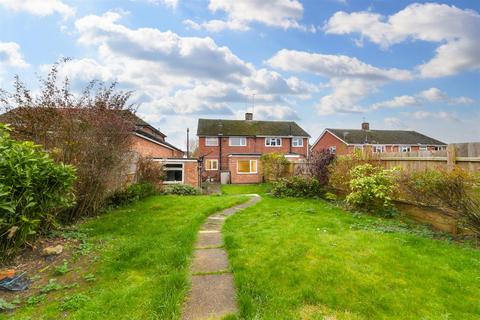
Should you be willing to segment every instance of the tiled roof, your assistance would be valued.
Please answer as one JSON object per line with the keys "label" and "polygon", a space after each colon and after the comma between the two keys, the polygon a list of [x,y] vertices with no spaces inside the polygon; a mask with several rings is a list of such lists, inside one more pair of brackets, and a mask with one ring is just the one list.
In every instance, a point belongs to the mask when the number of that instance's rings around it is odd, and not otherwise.
{"label": "tiled roof", "polygon": [[446,145],[445,143],[415,131],[395,130],[369,130],[347,129],[335,129],[327,128],[326,130],[331,132],[336,136],[344,141],[348,144],[397,144],[414,145],[418,144],[423,145]]}
{"label": "tiled roof", "polygon": [[216,136],[220,135],[227,136],[297,136],[310,137],[310,135],[305,131],[294,121],[268,121],[246,120],[235,120],[213,119],[198,119],[197,136]]}

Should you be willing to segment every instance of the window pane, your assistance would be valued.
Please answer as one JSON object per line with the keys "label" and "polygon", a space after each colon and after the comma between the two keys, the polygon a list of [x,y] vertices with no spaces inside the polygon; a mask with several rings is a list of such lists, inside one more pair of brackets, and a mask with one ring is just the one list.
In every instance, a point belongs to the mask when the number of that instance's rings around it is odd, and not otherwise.
{"label": "window pane", "polygon": [[240,173],[250,173],[250,161],[248,160],[238,160],[237,163],[237,171]]}
{"label": "window pane", "polygon": [[257,172],[257,160],[251,160],[250,164],[251,166],[251,171],[249,172]]}
{"label": "window pane", "polygon": [[218,146],[218,138],[216,137],[207,137],[205,140],[205,145],[208,146]]}
{"label": "window pane", "polygon": [[165,181],[175,182],[179,182],[182,181],[182,170],[171,170],[164,172],[166,173],[165,177]]}
{"label": "window pane", "polygon": [[244,137],[230,137],[229,141],[231,146],[246,146],[246,138]]}

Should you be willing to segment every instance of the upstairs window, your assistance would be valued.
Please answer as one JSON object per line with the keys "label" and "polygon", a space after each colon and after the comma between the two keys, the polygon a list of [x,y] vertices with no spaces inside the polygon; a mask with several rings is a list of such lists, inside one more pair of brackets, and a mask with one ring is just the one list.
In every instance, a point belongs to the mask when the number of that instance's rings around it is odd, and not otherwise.
{"label": "upstairs window", "polygon": [[282,144],[282,139],[277,137],[268,137],[270,138],[265,138],[265,146],[274,147],[280,147]]}
{"label": "upstairs window", "polygon": [[303,138],[299,137],[296,137],[292,138],[292,147],[303,147]]}
{"label": "upstairs window", "polygon": [[428,151],[428,147],[426,146],[420,146],[419,149],[419,151]]}
{"label": "upstairs window", "polygon": [[230,137],[229,140],[229,146],[245,146],[247,145],[247,141],[246,137]]}
{"label": "upstairs window", "polygon": [[385,146],[381,145],[377,145],[373,146],[373,152],[377,153],[381,153],[385,152]]}
{"label": "upstairs window", "polygon": [[401,152],[409,152],[411,151],[411,147],[409,146],[401,146]]}
{"label": "upstairs window", "polygon": [[210,171],[218,170],[218,159],[206,159],[205,162],[205,170]]}
{"label": "upstairs window", "polygon": [[330,146],[328,149],[331,154],[336,154],[336,146]]}
{"label": "upstairs window", "polygon": [[206,137],[205,140],[205,146],[218,146],[218,137]]}

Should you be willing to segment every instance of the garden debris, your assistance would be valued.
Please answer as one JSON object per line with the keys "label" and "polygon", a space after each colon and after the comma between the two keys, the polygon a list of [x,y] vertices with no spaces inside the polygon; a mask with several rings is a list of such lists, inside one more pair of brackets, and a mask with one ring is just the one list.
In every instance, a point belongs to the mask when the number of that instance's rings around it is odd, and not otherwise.
{"label": "garden debris", "polygon": [[13,269],[8,269],[6,270],[0,270],[0,280],[3,280],[4,278],[13,277],[15,273],[15,270]]}
{"label": "garden debris", "polygon": [[61,245],[56,245],[58,246],[50,247],[46,247],[42,250],[42,254],[43,256],[58,255],[63,252],[63,246]]}
{"label": "garden debris", "polygon": [[7,277],[0,281],[0,289],[10,291],[22,291],[28,288],[31,282],[25,274],[27,274],[25,272],[21,274],[20,275],[11,277]]}

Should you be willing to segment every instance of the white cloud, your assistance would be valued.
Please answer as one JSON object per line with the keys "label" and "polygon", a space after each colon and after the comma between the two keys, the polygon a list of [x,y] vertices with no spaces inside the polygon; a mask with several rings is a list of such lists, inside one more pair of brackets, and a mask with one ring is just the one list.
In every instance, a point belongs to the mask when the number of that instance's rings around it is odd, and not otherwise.
{"label": "white cloud", "polygon": [[361,78],[369,80],[407,80],[411,78],[410,71],[393,68],[389,69],[381,69],[365,63],[356,58],[343,55],[330,55],[314,53],[310,53],[301,51],[282,49],[266,62],[271,66],[285,71],[306,72],[310,72],[325,76],[334,77],[338,77]]}
{"label": "white cloud", "polygon": [[297,29],[305,31],[316,32],[315,26],[308,26],[303,25],[299,22],[303,15],[303,6],[298,0],[274,0],[270,1],[256,0],[231,1],[229,0],[210,0],[208,8],[214,13],[219,12],[224,12],[227,16],[226,20],[220,20],[216,19],[199,23],[189,20],[183,22],[194,29],[204,29],[211,32],[218,32],[226,29],[230,30],[241,31],[249,30],[249,25],[253,22],[261,23],[273,27],[279,27],[285,29]]}
{"label": "white cloud", "polygon": [[8,9],[15,11],[22,11],[27,12],[31,14],[44,17],[56,13],[60,14],[64,18],[66,19],[75,15],[75,9],[60,0],[0,0],[0,6],[3,6]]}
{"label": "white cloud", "polygon": [[24,59],[20,47],[17,43],[13,42],[0,42],[0,68],[5,67],[23,68],[28,67],[28,63]]}
{"label": "white cloud", "polygon": [[[62,66],[61,75],[68,75],[74,85],[96,78],[106,81],[117,81],[125,88],[135,90],[135,101],[141,104],[139,112],[156,123],[176,132],[178,136],[184,134],[163,118],[167,116],[173,119],[182,119],[191,115],[211,117],[235,117],[234,109],[241,108],[250,102],[253,94],[255,94],[257,116],[284,118],[289,116],[298,117],[296,113],[292,111],[297,99],[304,99],[319,90],[319,86],[308,83],[296,77],[284,77],[278,72],[265,68],[257,69],[253,65],[239,58],[227,47],[218,45],[211,37],[183,37],[170,31],[163,32],[155,28],[129,28],[121,23],[122,13],[110,11],[100,16],[90,15],[77,20],[75,24],[78,36],[78,42],[96,53],[94,58],[75,59]],[[176,127],[184,127],[188,123],[176,122]]]}
{"label": "white cloud", "polygon": [[396,117],[388,117],[384,119],[384,122],[388,129],[407,129],[407,126],[405,122],[404,122],[400,119]]}
{"label": "white cloud", "polygon": [[393,99],[376,103],[372,104],[370,108],[374,110],[377,110],[383,108],[399,108],[407,106],[416,106],[420,105],[420,103],[416,97],[411,96],[407,95],[402,95],[404,96],[398,96],[393,98]]}
{"label": "white cloud", "polygon": [[320,114],[349,113],[365,112],[366,110],[358,105],[361,100],[369,94],[377,91],[379,87],[390,81],[408,80],[412,78],[409,71],[394,68],[384,69],[373,66],[363,62],[355,58],[342,55],[330,55],[291,50],[282,49],[266,62],[270,66],[286,71],[297,72],[308,72],[331,78],[328,86],[332,89],[332,93],[322,97],[316,107]]}
{"label": "white cloud", "polygon": [[459,121],[458,120],[458,118],[452,113],[447,112],[443,111],[437,112],[433,112],[421,110],[414,112],[410,114],[413,118],[418,120],[431,119],[455,120]]}
{"label": "white cloud", "polygon": [[433,102],[445,102],[452,105],[462,105],[471,104],[475,102],[475,100],[471,98],[462,96],[460,97],[452,98],[447,94],[439,89],[434,87],[427,89],[420,92],[414,96],[409,95],[397,96],[390,100],[383,101],[372,104],[368,109],[375,110],[386,108],[399,108],[413,106],[420,106],[426,103]]}
{"label": "white cloud", "polygon": [[178,0],[147,0],[150,2],[155,4],[159,4],[160,3],[166,6],[174,9],[177,8],[178,4]]}
{"label": "white cloud", "polygon": [[462,96],[460,97],[451,98],[449,95],[437,88],[433,87],[419,93],[418,96],[419,96],[430,102],[445,102],[449,104],[471,104],[475,102],[475,100],[471,98]]}
{"label": "white cloud", "polygon": [[344,34],[357,33],[361,35],[361,39],[366,38],[384,48],[405,41],[409,39],[440,43],[435,55],[431,60],[418,66],[417,69],[421,77],[437,77],[446,76],[469,70],[480,70],[480,44],[478,40],[478,27],[480,23],[480,14],[472,10],[463,10],[456,7],[443,4],[430,3],[422,4],[417,3],[408,6],[402,10],[388,17],[367,11],[350,13],[342,12],[337,12],[328,20],[324,28],[326,33],[337,34]]}

